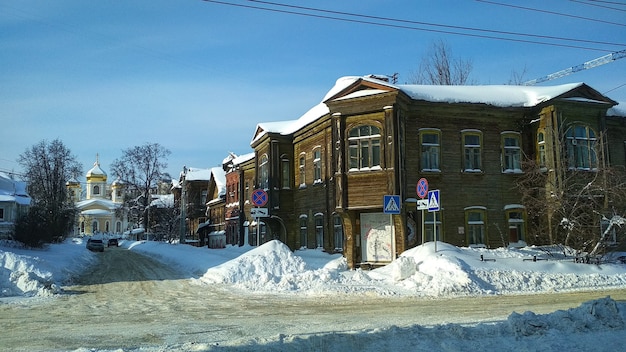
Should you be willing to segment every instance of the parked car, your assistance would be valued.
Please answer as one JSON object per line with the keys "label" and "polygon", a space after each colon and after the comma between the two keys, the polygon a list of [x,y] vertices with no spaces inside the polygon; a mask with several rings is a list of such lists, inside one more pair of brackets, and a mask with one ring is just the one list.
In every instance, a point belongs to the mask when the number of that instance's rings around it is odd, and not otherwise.
{"label": "parked car", "polygon": [[87,240],[86,248],[91,251],[95,251],[104,252],[104,244],[102,240],[100,239],[93,239],[91,238]]}
{"label": "parked car", "polygon": [[117,247],[119,246],[119,242],[117,238],[113,238],[109,239],[107,244],[109,248],[110,247],[113,246]]}

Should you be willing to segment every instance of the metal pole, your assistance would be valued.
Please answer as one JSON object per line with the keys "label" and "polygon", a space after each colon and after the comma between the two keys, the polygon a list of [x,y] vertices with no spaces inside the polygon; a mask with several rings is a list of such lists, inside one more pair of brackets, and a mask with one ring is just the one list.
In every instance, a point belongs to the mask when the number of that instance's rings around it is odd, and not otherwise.
{"label": "metal pole", "polygon": [[436,216],[437,211],[434,211],[433,214],[433,219],[434,239],[435,243],[434,247],[434,251],[437,252],[437,233]]}

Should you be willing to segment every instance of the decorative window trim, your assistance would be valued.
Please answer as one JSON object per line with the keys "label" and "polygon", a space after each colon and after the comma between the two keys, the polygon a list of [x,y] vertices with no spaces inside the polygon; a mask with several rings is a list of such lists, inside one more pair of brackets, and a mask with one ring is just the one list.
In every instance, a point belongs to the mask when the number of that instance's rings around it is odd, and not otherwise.
{"label": "decorative window trim", "polygon": [[[467,243],[469,247],[476,248],[485,248],[488,241],[487,226],[487,208],[483,206],[472,206],[464,208],[465,226],[465,231]],[[471,220],[471,214],[480,214],[480,220]],[[481,233],[477,234],[473,234],[472,228],[480,229]],[[483,237],[481,238],[471,238],[476,235]]]}
{"label": "decorative window trim", "polygon": [[267,154],[263,154],[259,159],[259,178],[258,176],[259,188],[266,190],[268,190],[270,185],[269,184],[269,158]]}
{"label": "decorative window trim", "polygon": [[[420,148],[420,168],[422,172],[441,173],[441,130],[436,128],[421,128],[418,129]],[[437,143],[424,143],[424,135],[437,135]],[[429,165],[424,165],[426,162],[426,158],[425,154],[429,155],[430,160]],[[425,150],[425,146],[429,147],[428,153]],[[435,158],[434,162],[431,158]],[[432,148],[434,150],[429,150]],[[431,167],[424,167],[429,166]]]}
{"label": "decorative window trim", "polygon": [[[479,174],[483,173],[483,159],[482,155],[483,151],[483,135],[482,131],[475,129],[465,129],[461,131],[462,154],[463,158],[462,165],[462,172],[470,174]],[[467,144],[466,137],[470,136],[474,136],[478,137],[478,144]],[[479,165],[468,165],[468,163],[475,164]],[[470,151],[472,155],[469,155]]]}
{"label": "decorative window trim", "polygon": [[322,161],[322,150],[321,146],[317,146],[313,148],[313,170],[314,179],[313,183],[314,185],[323,183],[322,174],[323,171],[322,166],[323,168]]}
{"label": "decorative window trim", "polygon": [[[523,173],[521,166],[522,151],[521,142],[521,133],[514,131],[502,131],[501,134],[501,156],[502,172],[506,174],[519,174]],[[517,144],[513,146],[507,145],[507,139],[514,139]],[[517,159],[512,161],[513,164],[511,168],[508,164],[512,162],[508,160],[509,156]]]}
{"label": "decorative window trim", "polygon": [[350,127],[347,134],[347,159],[349,172],[382,170],[382,150],[383,146],[382,129],[378,124],[370,123],[368,124],[361,124]]}
{"label": "decorative window trim", "polygon": [[298,162],[299,174],[299,188],[306,188],[306,153],[303,152],[299,154]]}
{"label": "decorative window trim", "polygon": [[[579,122],[574,122],[569,125],[565,132],[564,138],[568,164],[568,168],[571,170],[588,171],[597,171],[599,162],[596,152],[596,147],[599,142],[599,138],[597,132],[592,127],[585,123]],[[584,128],[584,136],[578,135],[580,131],[579,128]]]}

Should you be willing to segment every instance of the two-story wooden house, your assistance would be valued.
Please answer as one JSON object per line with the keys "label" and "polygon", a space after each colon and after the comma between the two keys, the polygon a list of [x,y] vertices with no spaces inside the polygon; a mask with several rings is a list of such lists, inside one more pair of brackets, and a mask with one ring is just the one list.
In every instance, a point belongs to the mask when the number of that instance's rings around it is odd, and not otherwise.
{"label": "two-story wooden house", "polygon": [[[463,246],[493,247],[528,243],[526,211],[516,187],[518,178],[523,175],[522,159],[539,155],[556,155],[583,125],[596,133],[610,128],[607,154],[623,156],[625,130],[622,117],[606,119],[606,111],[616,103],[584,84],[570,84],[548,87],[494,86],[434,86],[394,85],[375,77],[346,77],[338,80],[322,101],[296,120],[258,124],[251,145],[255,149],[253,187],[265,190],[269,194],[268,216],[261,219],[259,239],[279,239],[293,248],[321,248],[330,252],[343,251],[351,267],[364,263],[381,264],[393,260],[397,254],[424,241],[440,240]],[[427,178],[430,189],[439,189],[441,208],[436,212],[425,212],[417,207],[416,184],[422,178]],[[401,215],[387,215],[383,210],[384,195],[399,195],[401,200]],[[612,157],[613,164],[624,165],[624,159]]]}

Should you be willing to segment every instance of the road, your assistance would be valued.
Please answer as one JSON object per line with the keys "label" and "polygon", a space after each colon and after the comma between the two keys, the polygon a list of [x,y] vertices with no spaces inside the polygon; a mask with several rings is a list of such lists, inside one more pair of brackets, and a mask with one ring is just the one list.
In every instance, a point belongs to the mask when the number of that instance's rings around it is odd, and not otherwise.
{"label": "road", "polygon": [[442,299],[406,298],[382,298],[377,296],[351,295],[304,297],[293,295],[264,296],[232,291],[228,287],[203,285],[153,259],[122,248],[107,248],[89,274],[76,279],[72,285],[64,287],[66,294],[50,299],[30,301],[26,303],[0,304],[0,351],[73,350],[80,348],[109,349],[134,349],[152,346],[174,345],[195,341],[224,346],[241,343],[259,337],[355,331],[390,326],[432,325],[443,323],[467,323],[506,319],[513,311],[543,313],[576,307],[588,300],[610,296],[617,300],[626,300],[626,290],[600,291],[575,293]]}

